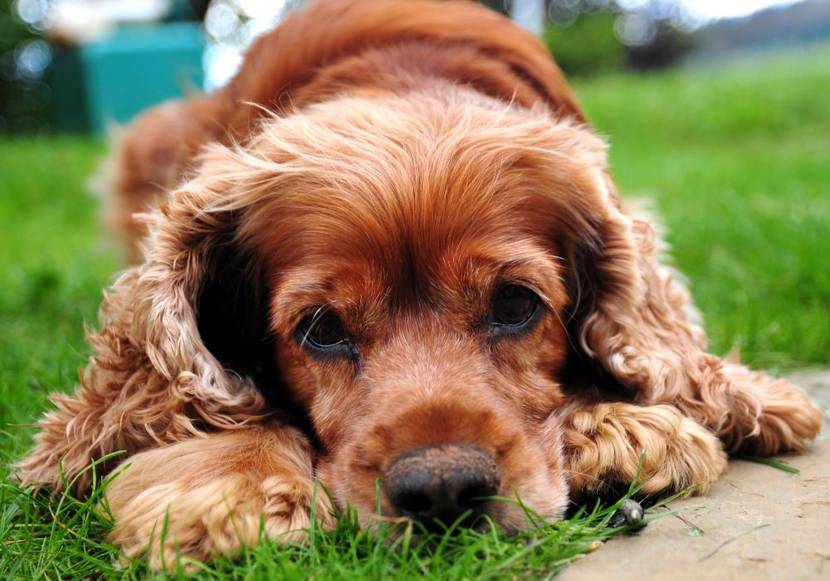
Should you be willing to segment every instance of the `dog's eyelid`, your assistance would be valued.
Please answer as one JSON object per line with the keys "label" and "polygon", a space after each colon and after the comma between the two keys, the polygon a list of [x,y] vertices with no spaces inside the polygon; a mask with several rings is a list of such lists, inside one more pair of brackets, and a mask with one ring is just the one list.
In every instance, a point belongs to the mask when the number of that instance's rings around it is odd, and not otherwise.
{"label": "dog's eyelid", "polygon": [[499,290],[509,286],[513,286],[524,287],[536,294],[542,304],[549,309],[554,309],[555,306],[550,297],[543,289],[543,285],[529,278],[505,278],[498,281],[494,286],[491,297],[495,297]]}

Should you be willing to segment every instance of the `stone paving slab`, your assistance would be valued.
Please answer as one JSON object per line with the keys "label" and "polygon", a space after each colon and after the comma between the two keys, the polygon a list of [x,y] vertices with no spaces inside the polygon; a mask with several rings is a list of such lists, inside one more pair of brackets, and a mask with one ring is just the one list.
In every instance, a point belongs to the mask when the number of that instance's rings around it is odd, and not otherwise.
{"label": "stone paving slab", "polygon": [[[812,397],[824,410],[826,418],[830,418],[830,371],[825,370],[823,371],[806,371],[797,373],[789,374],[789,378],[792,382],[808,391]],[[825,421],[825,432],[828,428],[828,423]]]}
{"label": "stone paving slab", "polygon": [[[570,567],[560,577],[566,581],[599,579],[628,580],[670,579],[676,581],[690,579],[735,580],[793,580],[830,579],[830,435],[825,422],[825,431],[805,454],[778,457],[800,470],[800,474],[791,474],[763,464],[734,460],[708,496],[691,498],[672,503],[671,509],[682,509],[681,514],[666,516],[652,523],[639,534],[614,539]],[[827,412],[830,407],[830,372],[820,375],[801,375],[792,378],[808,390]]]}

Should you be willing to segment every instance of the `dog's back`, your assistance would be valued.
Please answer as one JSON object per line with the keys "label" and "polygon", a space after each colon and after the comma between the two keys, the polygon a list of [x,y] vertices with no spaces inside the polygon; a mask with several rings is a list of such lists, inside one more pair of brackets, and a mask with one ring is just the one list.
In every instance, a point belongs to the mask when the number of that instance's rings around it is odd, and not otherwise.
{"label": "dog's back", "polygon": [[143,114],[125,130],[111,159],[107,182],[107,224],[126,241],[130,261],[139,259],[137,245],[145,230],[133,215],[149,209],[187,174],[202,146],[211,142],[244,142],[267,111],[281,116],[311,103],[346,93],[368,95],[406,92],[441,82],[470,86],[483,94],[530,107],[538,101],[563,114],[585,120],[559,69],[536,38],[512,25],[506,18],[468,0],[320,0],[292,16],[252,46],[239,73],[227,86],[211,95],[165,103]]}

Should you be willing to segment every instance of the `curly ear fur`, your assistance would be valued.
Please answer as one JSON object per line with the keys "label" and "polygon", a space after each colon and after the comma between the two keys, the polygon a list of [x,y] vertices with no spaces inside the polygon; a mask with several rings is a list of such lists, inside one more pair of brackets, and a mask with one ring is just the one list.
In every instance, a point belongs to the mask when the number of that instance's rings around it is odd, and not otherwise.
{"label": "curly ear fur", "polygon": [[[213,266],[217,260],[228,261],[235,217],[233,211],[209,213],[203,209],[228,186],[208,170],[179,191],[149,218],[151,231],[144,250],[145,262],[124,272],[106,293],[100,314],[101,328],[88,338],[94,354],[80,377],[80,384],[74,395],[56,395],[52,398],[57,408],[40,421],[33,452],[18,466],[21,483],[58,491],[77,477],[73,487],[78,493],[88,490],[92,475],[83,471],[91,461],[118,450],[125,450],[128,456],[143,449],[179,441],[215,428],[234,429],[261,419],[266,412],[265,400],[253,383],[263,369],[255,369],[229,346],[234,342],[220,339],[233,325],[221,329],[222,321],[215,316],[233,308],[234,295],[246,301],[259,297],[241,275],[256,279],[257,268],[253,257],[236,254],[233,261],[244,265],[236,269],[223,268],[224,278],[220,278]],[[206,153],[204,164],[220,165],[225,161],[221,147]],[[254,342],[261,337],[262,329],[245,329],[239,333]],[[203,342],[203,333],[213,350]]]}
{"label": "curly ear fur", "polygon": [[584,356],[595,362],[603,375],[612,377],[634,401],[642,405],[669,403],[718,435],[729,452],[770,454],[785,450],[799,450],[819,432],[822,419],[820,409],[797,387],[706,353],[706,337],[696,320],[688,292],[660,261],[661,244],[651,224],[645,219],[624,210],[610,181],[606,179],[605,215],[596,216],[596,239],[577,239],[568,252],[574,275],[570,288],[579,301],[574,313],[580,346]]}

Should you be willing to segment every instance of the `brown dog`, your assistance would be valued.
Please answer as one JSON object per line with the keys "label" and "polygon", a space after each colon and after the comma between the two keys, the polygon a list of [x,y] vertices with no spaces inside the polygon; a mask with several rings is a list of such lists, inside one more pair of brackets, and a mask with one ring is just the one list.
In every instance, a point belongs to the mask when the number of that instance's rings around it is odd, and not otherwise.
{"label": "brown dog", "polygon": [[[352,504],[368,525],[377,513],[407,516],[428,525],[486,513],[508,531],[527,526],[521,507],[491,497],[518,498],[549,521],[561,518],[569,498],[628,485],[644,455],[644,492],[707,488],[725,468],[725,451],[767,454],[800,448],[820,430],[821,413],[798,388],[705,353],[705,338],[685,290],[659,262],[659,243],[650,224],[624,207],[608,174],[604,143],[591,132],[556,66],[536,40],[505,19],[470,2],[330,0],[316,3],[255,43],[235,80],[214,94],[164,105],[145,114],[128,129],[115,156],[113,222],[129,235],[132,249],[150,224],[140,263],[123,273],[105,296],[100,331],[89,338],[95,352],[74,396],[54,395],[57,408],[42,419],[35,449],[21,465],[22,482],[59,491],[61,466],[81,494],[91,485],[83,470],[90,462],[116,450],[126,450],[125,469],[107,490],[116,523],[112,538],[127,554],[172,559],[176,544],[187,557],[206,558],[257,540],[260,521],[274,538],[301,538],[310,516],[314,478],[319,478],[339,505]],[[325,495],[319,494],[319,516],[330,519]],[[140,222],[132,214],[159,206]],[[168,513],[168,535],[157,541]]]}

